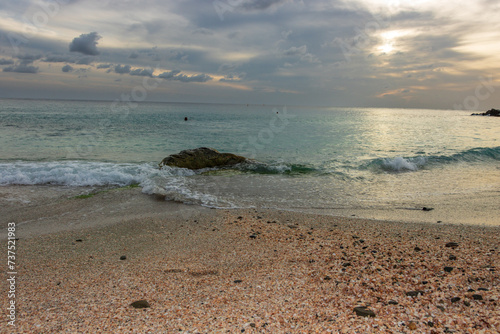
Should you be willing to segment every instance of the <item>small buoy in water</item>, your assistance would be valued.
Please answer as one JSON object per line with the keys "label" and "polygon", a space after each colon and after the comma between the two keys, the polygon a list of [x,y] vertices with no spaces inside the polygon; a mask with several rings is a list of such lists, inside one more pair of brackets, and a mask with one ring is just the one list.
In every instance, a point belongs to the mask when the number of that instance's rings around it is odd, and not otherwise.
{"label": "small buoy in water", "polygon": [[187,121],[188,121],[188,117],[185,117],[184,120]]}

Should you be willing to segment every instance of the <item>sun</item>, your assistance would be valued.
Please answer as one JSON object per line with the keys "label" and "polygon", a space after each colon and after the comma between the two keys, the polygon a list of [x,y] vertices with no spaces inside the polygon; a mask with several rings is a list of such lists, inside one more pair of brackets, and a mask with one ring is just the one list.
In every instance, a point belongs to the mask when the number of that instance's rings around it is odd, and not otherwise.
{"label": "sun", "polygon": [[382,52],[383,53],[387,54],[391,52],[394,48],[392,43],[389,42],[383,45],[378,47],[378,50]]}

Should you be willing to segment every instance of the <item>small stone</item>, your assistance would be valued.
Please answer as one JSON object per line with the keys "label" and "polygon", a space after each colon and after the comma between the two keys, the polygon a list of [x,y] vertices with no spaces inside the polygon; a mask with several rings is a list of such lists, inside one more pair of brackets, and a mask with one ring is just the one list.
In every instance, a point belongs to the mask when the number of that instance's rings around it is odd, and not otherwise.
{"label": "small stone", "polygon": [[124,255],[123,254],[120,258],[120,260],[125,260],[128,258]]}
{"label": "small stone", "polygon": [[454,255],[450,255],[449,258],[449,260],[453,261],[457,259],[458,258]]}
{"label": "small stone", "polygon": [[375,313],[371,310],[366,307],[362,306],[360,307],[356,307],[355,306],[354,311],[358,316],[367,317],[375,317]]}
{"label": "small stone", "polygon": [[249,238],[254,239],[258,238],[257,237],[257,235],[255,234],[253,234],[249,236]]}
{"label": "small stone", "polygon": [[406,292],[406,296],[415,297],[417,297],[419,295],[423,295],[424,293],[424,292],[420,290],[415,290],[417,291],[412,291]]}
{"label": "small stone", "polygon": [[345,267],[351,266],[351,263],[349,262],[345,262],[347,263],[343,263],[342,266]]}
{"label": "small stone", "polygon": [[387,303],[390,305],[398,305],[398,302],[393,300],[391,300]]}
{"label": "small stone", "polygon": [[415,246],[414,251],[418,252],[422,250],[420,249],[422,248],[416,247]]}
{"label": "small stone", "polygon": [[465,301],[464,300],[464,305],[468,307],[470,307],[471,304],[469,303],[471,302]]}
{"label": "small stone", "polygon": [[417,325],[413,322],[410,322],[408,326],[409,329],[411,330],[415,330],[417,329]]}
{"label": "small stone", "polygon": [[430,322],[427,322],[427,325],[430,327],[434,327],[434,323],[432,321],[428,321]]}
{"label": "small stone", "polygon": [[77,239],[74,241],[79,242],[83,242],[83,240],[81,239]]}
{"label": "small stone", "polygon": [[454,249],[458,247],[459,245],[458,243],[454,242],[449,242],[444,246],[447,247]]}
{"label": "small stone", "polygon": [[441,221],[437,221],[438,224],[441,224],[443,222]]}
{"label": "small stone", "polygon": [[238,279],[233,281],[235,282],[233,283],[239,283],[244,282],[242,280]]}
{"label": "small stone", "polygon": [[428,207],[423,207],[422,210],[425,211],[430,211],[434,210],[434,208]]}
{"label": "small stone", "polygon": [[473,296],[472,294],[472,298],[475,300],[483,300],[483,299],[482,295],[478,294],[474,294]]}
{"label": "small stone", "polygon": [[454,268],[452,267],[444,267],[444,271],[448,272],[448,273],[452,271]]}
{"label": "small stone", "polygon": [[468,292],[475,292],[475,290],[471,288],[466,291]]}
{"label": "small stone", "polygon": [[255,328],[256,326],[256,324],[254,323],[250,323],[250,327]]}
{"label": "small stone", "polygon": [[459,297],[453,297],[452,299],[451,297],[451,302],[454,303],[455,303],[461,300],[461,298]]}
{"label": "small stone", "polygon": [[443,312],[445,311],[445,307],[441,305],[437,305],[439,306],[435,306]]}
{"label": "small stone", "polygon": [[327,275],[327,276],[324,277],[324,280],[331,280],[332,278],[331,277]]}
{"label": "small stone", "polygon": [[478,288],[479,291],[490,291],[486,288]]}
{"label": "small stone", "polygon": [[149,308],[150,306],[150,304],[145,300],[140,300],[132,303],[129,305],[135,308]]}

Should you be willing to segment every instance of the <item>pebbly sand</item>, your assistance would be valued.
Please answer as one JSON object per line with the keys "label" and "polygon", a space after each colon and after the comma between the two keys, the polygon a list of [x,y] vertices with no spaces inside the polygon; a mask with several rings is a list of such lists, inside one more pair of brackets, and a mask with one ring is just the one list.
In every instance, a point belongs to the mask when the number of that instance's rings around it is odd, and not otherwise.
{"label": "pebbly sand", "polygon": [[[47,187],[1,187],[0,194],[2,209],[2,244],[6,245],[7,222],[16,222],[16,317],[15,328],[8,324],[7,313],[8,299],[1,298],[2,317],[0,333],[343,333],[500,333],[500,294],[499,251],[500,227],[491,227],[428,223],[386,222],[268,210],[218,210],[169,202],[142,194],[138,188],[104,191],[88,198],[73,198],[71,191]],[[149,308],[135,308],[129,305],[138,300],[147,300]],[[0,286],[3,295],[7,295],[8,283],[4,278]],[[354,311],[354,307],[364,307],[358,312],[375,316],[363,317]]]}

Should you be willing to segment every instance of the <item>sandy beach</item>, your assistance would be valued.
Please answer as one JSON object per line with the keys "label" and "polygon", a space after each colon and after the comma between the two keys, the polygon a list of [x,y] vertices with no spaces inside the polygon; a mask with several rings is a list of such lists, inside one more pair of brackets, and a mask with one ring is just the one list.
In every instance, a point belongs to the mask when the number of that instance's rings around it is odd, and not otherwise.
{"label": "sandy beach", "polygon": [[[7,223],[16,222],[15,289],[16,316],[14,327],[7,322],[9,299],[1,298],[2,314],[1,333],[343,333],[499,333],[500,329],[499,227],[474,226],[432,222],[420,223],[377,221],[268,210],[221,210],[164,201],[160,198],[143,194],[138,187],[107,190],[88,197],[76,197],[78,190],[26,186],[1,188],[2,214],[2,242],[6,254]],[[6,296],[9,282],[4,279],[0,286]],[[140,300],[148,308],[136,308],[130,305]]]}

